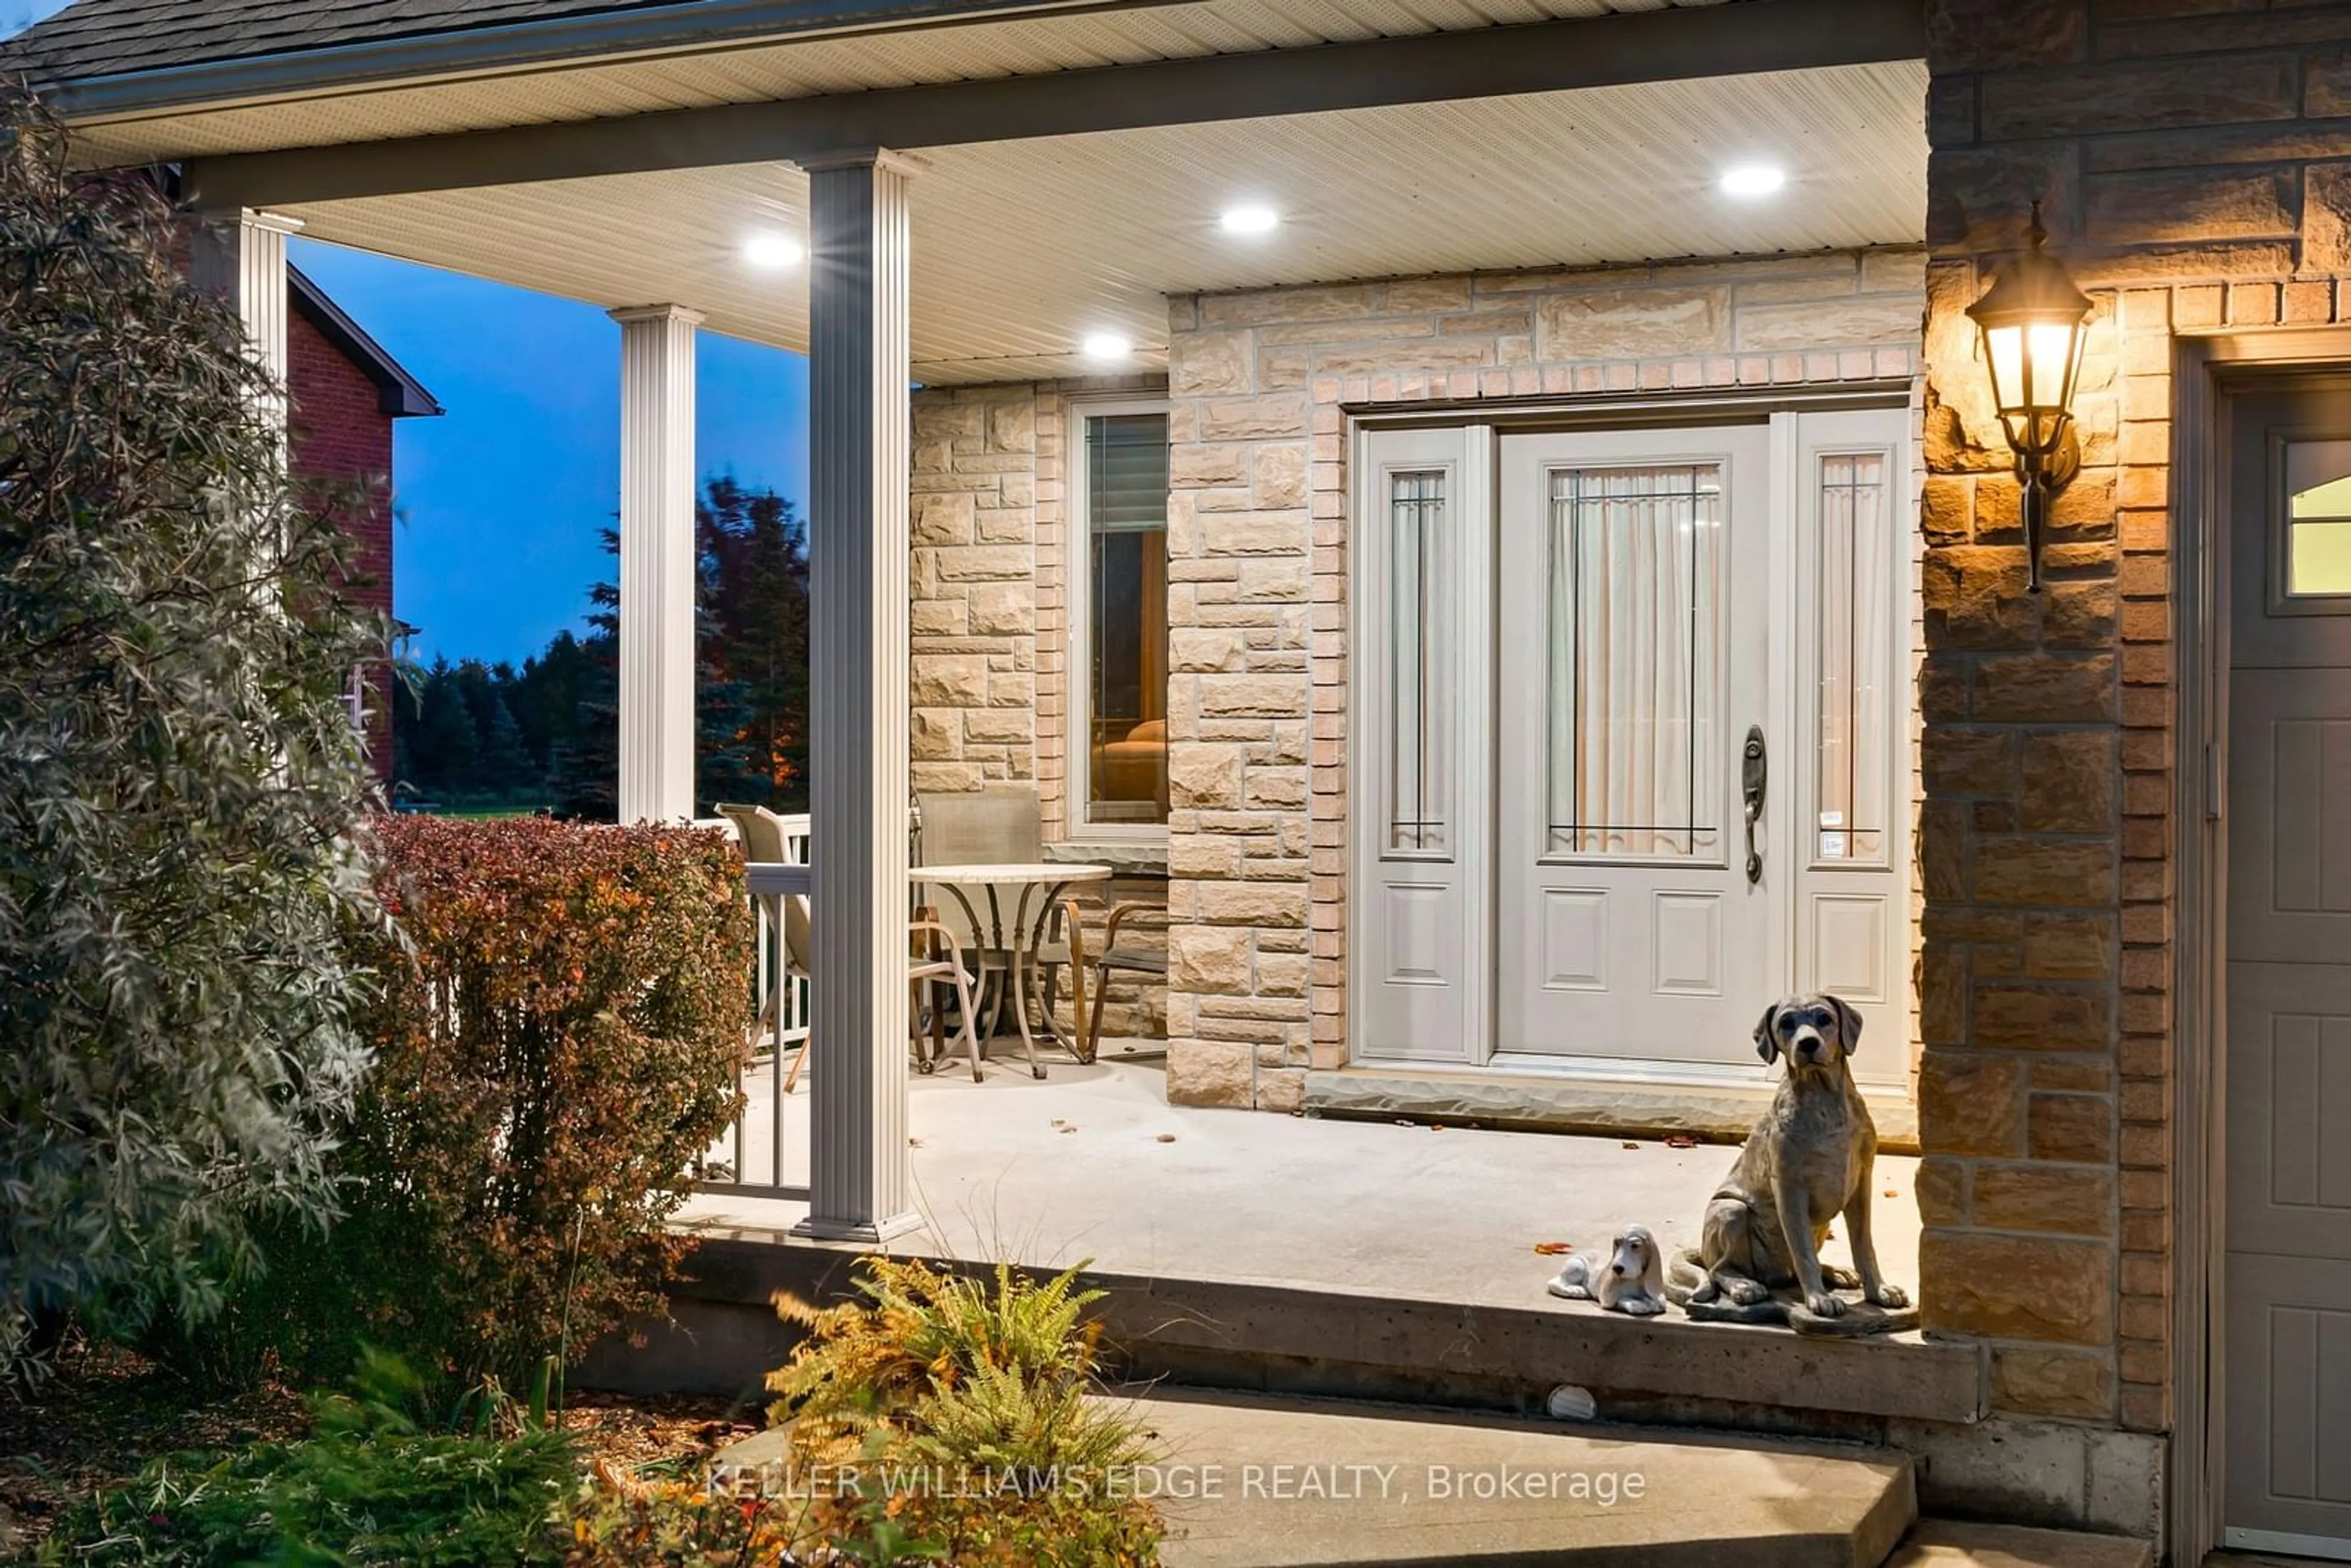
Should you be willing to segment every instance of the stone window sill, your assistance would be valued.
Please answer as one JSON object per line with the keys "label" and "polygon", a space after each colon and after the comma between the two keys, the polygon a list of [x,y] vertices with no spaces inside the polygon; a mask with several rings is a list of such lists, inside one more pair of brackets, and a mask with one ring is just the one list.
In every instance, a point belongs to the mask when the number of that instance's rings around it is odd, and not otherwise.
{"label": "stone window sill", "polygon": [[1168,873],[1168,847],[1164,840],[1123,839],[1047,843],[1043,848],[1044,860],[1054,862],[1105,864],[1119,877],[1165,877]]}

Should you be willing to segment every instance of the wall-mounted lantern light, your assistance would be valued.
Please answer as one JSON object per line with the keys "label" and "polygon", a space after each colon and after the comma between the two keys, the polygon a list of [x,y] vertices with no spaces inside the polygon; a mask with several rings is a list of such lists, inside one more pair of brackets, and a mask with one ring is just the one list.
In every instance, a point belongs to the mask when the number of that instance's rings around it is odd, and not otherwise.
{"label": "wall-mounted lantern light", "polygon": [[2080,465],[2072,407],[2093,303],[2076,286],[2061,263],[2043,251],[2046,236],[2036,201],[2027,234],[2028,249],[1999,268],[1989,289],[1967,312],[1979,327],[2001,421],[2015,455],[2028,559],[2028,591],[2039,592],[2042,540],[2050,495],[2072,480]]}

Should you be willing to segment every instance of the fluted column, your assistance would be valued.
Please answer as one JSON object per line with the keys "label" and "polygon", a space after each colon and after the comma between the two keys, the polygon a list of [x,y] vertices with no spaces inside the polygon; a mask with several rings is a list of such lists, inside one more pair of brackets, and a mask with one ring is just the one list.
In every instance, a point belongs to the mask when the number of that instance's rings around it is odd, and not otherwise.
{"label": "fluted column", "polygon": [[622,822],[686,820],[694,816],[695,556],[694,532],[695,329],[703,317],[674,304],[612,310],[622,328],[622,397],[618,816]]}
{"label": "fluted column", "polygon": [[812,908],[810,1215],[803,1229],[817,1236],[879,1241],[914,1226],[907,1164],[909,399],[908,165],[889,152],[872,150],[810,162],[810,294]]}
{"label": "fluted column", "polygon": [[197,286],[226,297],[243,320],[255,359],[269,376],[270,385],[261,405],[283,440],[287,413],[285,391],[289,365],[287,237],[302,228],[301,221],[274,214],[242,209],[197,214],[191,236],[190,277]]}

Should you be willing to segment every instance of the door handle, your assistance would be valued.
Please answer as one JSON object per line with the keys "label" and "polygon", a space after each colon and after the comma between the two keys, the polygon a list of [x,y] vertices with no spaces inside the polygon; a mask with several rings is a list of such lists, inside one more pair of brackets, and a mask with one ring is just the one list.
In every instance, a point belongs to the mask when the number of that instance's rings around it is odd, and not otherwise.
{"label": "door handle", "polygon": [[1742,748],[1741,780],[1747,852],[1745,873],[1750,885],[1760,883],[1763,869],[1763,860],[1757,848],[1757,828],[1764,807],[1768,783],[1768,756],[1764,732],[1760,725],[1750,726]]}

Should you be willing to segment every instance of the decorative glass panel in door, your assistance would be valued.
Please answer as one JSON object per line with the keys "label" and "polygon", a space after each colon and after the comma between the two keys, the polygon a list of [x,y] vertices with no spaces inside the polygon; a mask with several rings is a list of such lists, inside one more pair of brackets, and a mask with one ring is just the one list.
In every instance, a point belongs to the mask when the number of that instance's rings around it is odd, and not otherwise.
{"label": "decorative glass panel in door", "polygon": [[1888,818],[1887,681],[1891,674],[1886,655],[1892,585],[1886,568],[1894,544],[1885,452],[1816,454],[1819,570],[1813,624],[1818,642],[1817,804],[1811,853],[1821,860],[1883,861]]}
{"label": "decorative glass panel in door", "polygon": [[1449,803],[1453,758],[1447,740],[1456,725],[1453,645],[1460,632],[1447,590],[1457,573],[1448,555],[1453,534],[1447,524],[1447,468],[1399,468],[1383,474],[1389,525],[1385,542],[1389,580],[1388,705],[1386,742],[1387,846],[1392,852],[1444,853],[1450,844]]}
{"label": "decorative glass panel in door", "polygon": [[1794,790],[1765,789],[1752,841],[1762,857],[1760,880],[1750,882],[1740,774],[1742,744],[1751,725],[1771,743],[1786,727],[1771,710],[1770,437],[1765,424],[1677,430],[1503,435],[1499,458],[1496,867],[1497,1065],[1600,1058],[1623,1073],[1688,1080],[1753,1071],[1749,1032],[1782,967],[1784,821]]}
{"label": "decorative glass panel in door", "polygon": [[1710,788],[1719,761],[1718,636],[1723,470],[1720,463],[1550,470],[1546,579],[1549,656],[1548,851],[1552,854],[1689,857],[1720,852],[1719,800]]}

